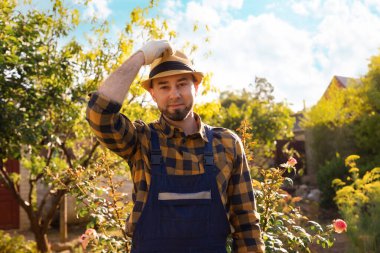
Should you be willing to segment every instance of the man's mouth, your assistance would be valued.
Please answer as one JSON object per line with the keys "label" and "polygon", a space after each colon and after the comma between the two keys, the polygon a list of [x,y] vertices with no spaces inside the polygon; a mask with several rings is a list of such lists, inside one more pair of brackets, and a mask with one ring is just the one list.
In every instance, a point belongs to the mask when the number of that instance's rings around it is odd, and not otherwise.
{"label": "man's mouth", "polygon": [[167,106],[170,108],[177,108],[183,106],[183,104],[172,104]]}

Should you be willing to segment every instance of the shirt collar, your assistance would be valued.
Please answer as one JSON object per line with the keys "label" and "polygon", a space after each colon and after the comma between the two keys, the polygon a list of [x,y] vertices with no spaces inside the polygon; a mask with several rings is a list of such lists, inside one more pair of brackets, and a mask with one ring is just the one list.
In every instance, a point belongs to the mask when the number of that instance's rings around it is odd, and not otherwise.
{"label": "shirt collar", "polygon": [[[158,122],[159,126],[164,134],[169,138],[173,138],[174,134],[177,132],[183,133],[184,134],[182,129],[174,126],[168,123],[162,115],[162,113]],[[196,132],[189,136],[199,136],[206,142],[208,142],[207,136],[205,131],[205,127],[203,122],[198,114],[194,113],[196,123],[198,127]]]}

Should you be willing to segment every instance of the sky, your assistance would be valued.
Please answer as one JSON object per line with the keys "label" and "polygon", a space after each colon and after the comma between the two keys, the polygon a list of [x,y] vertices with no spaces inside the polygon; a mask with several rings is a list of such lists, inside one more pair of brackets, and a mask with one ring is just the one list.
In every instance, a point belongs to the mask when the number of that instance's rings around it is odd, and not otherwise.
{"label": "sky", "polygon": [[[366,73],[370,57],[380,53],[380,0],[262,0],[161,0],[156,10],[159,15],[168,19],[170,27],[179,34],[173,45],[182,45],[186,39],[199,45],[199,50],[193,55],[196,71],[213,72],[212,84],[223,90],[240,90],[253,83],[256,77],[266,78],[274,87],[275,101],[286,101],[294,111],[313,106],[320,98],[334,75],[359,78]],[[145,0],[92,0],[82,13],[86,18],[97,14],[98,18],[112,20],[114,32],[122,29],[128,19],[130,10],[137,6],[145,7],[149,1]],[[209,30],[199,29],[195,35],[191,28],[195,22],[203,29],[207,24]],[[205,44],[204,37],[209,37],[210,41]],[[204,58],[206,52],[211,52],[210,56]]]}

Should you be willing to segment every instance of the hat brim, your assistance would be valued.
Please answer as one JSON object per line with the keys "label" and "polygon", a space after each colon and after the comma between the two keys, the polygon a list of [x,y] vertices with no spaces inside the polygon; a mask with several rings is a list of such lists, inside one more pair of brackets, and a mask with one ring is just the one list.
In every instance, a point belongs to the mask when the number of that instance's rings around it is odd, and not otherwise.
{"label": "hat brim", "polygon": [[143,81],[141,83],[144,89],[148,90],[151,88],[151,84],[152,80],[159,78],[176,75],[181,74],[191,74],[195,77],[196,81],[195,84],[200,84],[204,76],[205,75],[201,72],[196,72],[185,70],[168,70],[170,71],[165,71],[158,74],[153,77]]}

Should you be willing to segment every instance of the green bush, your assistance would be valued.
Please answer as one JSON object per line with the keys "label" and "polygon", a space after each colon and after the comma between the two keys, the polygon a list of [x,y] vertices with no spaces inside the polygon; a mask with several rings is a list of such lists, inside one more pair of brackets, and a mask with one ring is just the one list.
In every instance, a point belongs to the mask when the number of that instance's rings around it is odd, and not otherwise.
{"label": "green bush", "polygon": [[345,164],[349,169],[350,176],[345,180],[335,179],[332,184],[337,188],[335,200],[340,212],[348,224],[347,236],[350,238],[349,243],[350,243],[349,252],[368,253],[374,252],[379,252],[380,248],[380,177],[380,167],[377,167],[367,172],[361,177],[359,173],[360,171],[355,161],[361,157],[356,155],[352,155],[346,158]]}
{"label": "green bush", "polygon": [[0,230],[0,252],[5,253],[17,253],[21,252],[26,253],[35,253],[37,252],[36,245],[34,241],[26,241],[24,237],[20,235],[12,236],[4,231]]}
{"label": "green bush", "polygon": [[322,193],[321,196],[321,201],[320,203],[322,207],[329,208],[335,207],[334,199],[335,195],[335,191],[331,183],[335,178],[345,179],[349,174],[345,168],[344,160],[336,153],[336,157],[328,161],[322,166],[319,169],[317,173],[317,178],[318,186]]}

